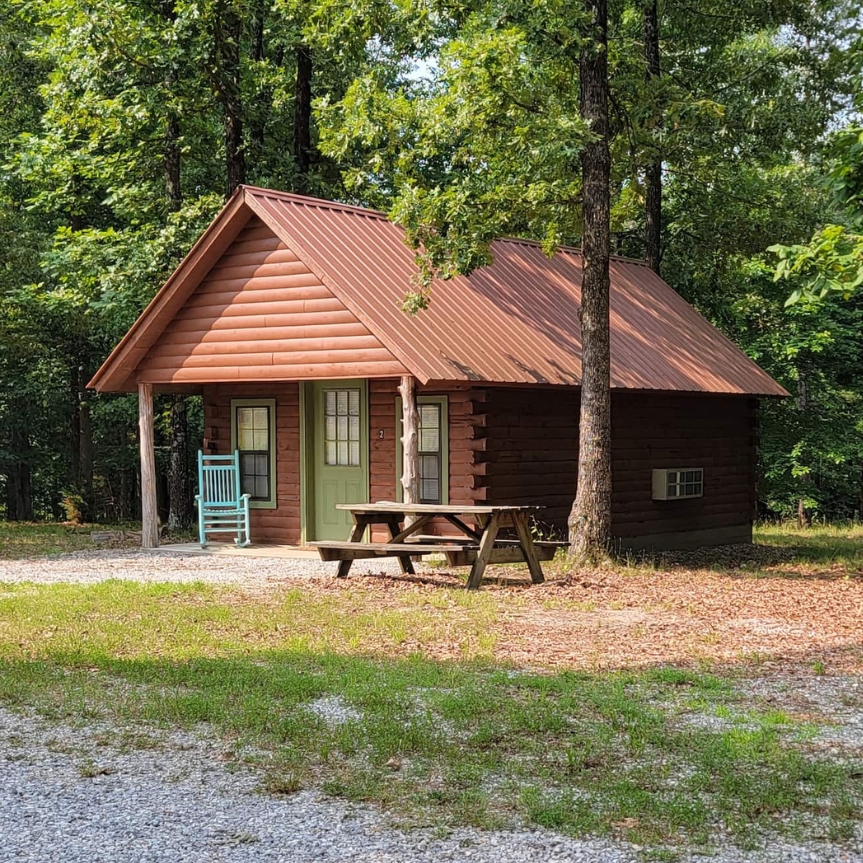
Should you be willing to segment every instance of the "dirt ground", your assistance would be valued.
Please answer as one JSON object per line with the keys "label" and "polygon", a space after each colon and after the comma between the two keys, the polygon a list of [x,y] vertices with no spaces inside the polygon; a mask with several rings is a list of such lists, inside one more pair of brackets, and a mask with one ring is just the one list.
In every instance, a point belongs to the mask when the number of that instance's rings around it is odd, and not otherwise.
{"label": "dirt ground", "polygon": [[[635,667],[658,664],[709,665],[753,665],[768,674],[771,667],[820,673],[863,673],[863,572],[849,572],[847,566],[797,569],[790,563],[780,562],[749,571],[745,567],[728,570],[707,569],[670,564],[664,569],[617,569],[582,572],[575,577],[551,570],[547,583],[533,587],[515,580],[512,568],[489,571],[505,580],[485,584],[482,590],[496,606],[494,658],[523,666],[588,669]],[[409,593],[440,593],[441,586],[463,586],[463,580],[447,572],[430,569],[416,577],[386,575],[312,580],[303,586],[313,591],[371,591],[382,607],[400,607]],[[431,650],[441,658],[457,658],[460,648],[454,643],[437,645]]]}

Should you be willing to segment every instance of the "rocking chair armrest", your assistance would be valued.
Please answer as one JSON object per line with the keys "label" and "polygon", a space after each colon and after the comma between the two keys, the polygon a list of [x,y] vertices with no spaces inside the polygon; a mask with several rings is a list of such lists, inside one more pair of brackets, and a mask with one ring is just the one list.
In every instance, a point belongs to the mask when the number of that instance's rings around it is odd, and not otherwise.
{"label": "rocking chair armrest", "polygon": [[241,495],[240,500],[249,500],[251,499],[251,495],[249,493],[245,493]]}

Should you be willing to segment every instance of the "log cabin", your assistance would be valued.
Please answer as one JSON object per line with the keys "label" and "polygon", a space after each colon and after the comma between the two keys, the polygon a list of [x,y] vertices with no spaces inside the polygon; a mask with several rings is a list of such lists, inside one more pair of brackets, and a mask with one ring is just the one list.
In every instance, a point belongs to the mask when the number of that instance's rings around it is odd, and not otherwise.
{"label": "log cabin", "polygon": [[[541,504],[541,529],[562,534],[576,489],[581,361],[579,314],[582,259],[577,248],[562,248],[549,258],[535,242],[503,238],[492,245],[493,262],[467,275],[432,283],[430,307],[411,317],[401,309],[405,295],[416,286],[417,264],[400,228],[377,211],[244,185],[239,188],[94,376],[90,385],[103,392],[139,391],[144,545],[158,543],[153,442],[153,392],[191,393],[204,399],[204,453],[240,452],[243,490],[252,495],[252,541],[291,544],[346,538],[350,524],[335,504],[397,499],[450,504]],[[611,356],[614,538],[620,548],[670,548],[751,541],[755,501],[758,399],[787,396],[783,389],[641,261],[613,257],[611,264]]]}

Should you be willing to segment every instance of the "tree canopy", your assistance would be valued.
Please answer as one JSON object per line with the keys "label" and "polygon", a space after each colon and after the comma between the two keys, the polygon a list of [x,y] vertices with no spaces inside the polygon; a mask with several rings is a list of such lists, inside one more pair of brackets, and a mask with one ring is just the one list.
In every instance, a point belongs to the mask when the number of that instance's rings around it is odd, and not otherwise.
{"label": "tree canopy", "polygon": [[[549,0],[416,0],[296,3],[292,0],[96,0],[86,5],[58,0],[28,0],[0,9],[0,422],[0,482],[6,516],[132,518],[136,510],[135,411],[130,397],[93,395],[85,383],[238,182],[248,182],[385,208],[406,229],[425,274],[404,304],[415,313],[434,300],[429,277],[469,271],[489,260],[489,241],[504,233],[539,239],[548,251],[583,239],[581,156],[597,132],[584,117],[578,91],[586,7]],[[849,517],[863,509],[863,383],[858,372],[863,294],[863,133],[854,96],[860,72],[859,12],[846,0],[618,1],[608,9],[611,252],[653,259],[667,281],[796,395],[762,409],[762,512]],[[189,440],[200,438],[200,408],[160,400],[159,472],[167,478],[189,454],[171,451],[172,427],[189,425]],[[651,241],[649,222],[658,199],[662,217]]]}

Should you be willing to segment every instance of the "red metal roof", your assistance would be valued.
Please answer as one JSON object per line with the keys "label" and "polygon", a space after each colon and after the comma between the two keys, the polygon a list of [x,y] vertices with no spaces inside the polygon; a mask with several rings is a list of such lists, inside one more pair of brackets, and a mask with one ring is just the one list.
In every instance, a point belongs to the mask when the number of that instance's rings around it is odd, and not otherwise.
{"label": "red metal roof", "polygon": [[[493,263],[466,276],[432,283],[430,308],[410,317],[399,308],[417,270],[413,251],[403,242],[403,231],[378,212],[249,187],[246,191],[248,205],[306,260],[354,312],[423,380],[469,380],[514,383],[580,384],[581,374],[580,306],[581,258],[577,249],[562,249],[550,259],[535,242],[502,239],[492,245]],[[611,265],[611,328],[612,386],[619,388],[785,396],[787,392],[641,262],[615,258]]]}
{"label": "red metal roof", "polygon": [[[253,187],[241,187],[205,234],[206,245],[198,244],[156,297],[90,383],[104,390],[127,388],[135,367],[181,304],[193,292],[206,273],[201,271],[242,228],[241,209],[258,215],[370,331],[421,381],[448,380],[579,385],[581,378],[580,300],[581,258],[577,249],[562,249],[549,259],[537,244],[519,240],[499,240],[492,245],[493,263],[467,276],[432,283],[430,308],[412,317],[401,311],[402,300],[415,285],[414,253],[404,242],[403,231],[380,212]],[[615,257],[611,265],[611,330],[612,384],[614,388],[785,396],[783,389],[644,264]]]}

